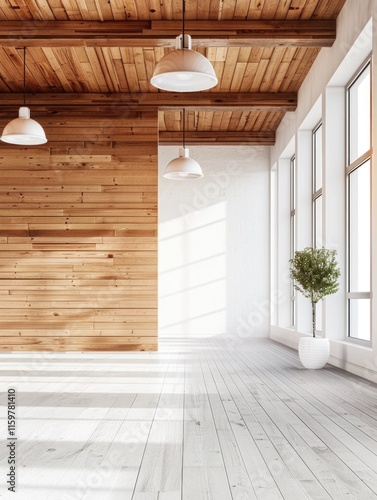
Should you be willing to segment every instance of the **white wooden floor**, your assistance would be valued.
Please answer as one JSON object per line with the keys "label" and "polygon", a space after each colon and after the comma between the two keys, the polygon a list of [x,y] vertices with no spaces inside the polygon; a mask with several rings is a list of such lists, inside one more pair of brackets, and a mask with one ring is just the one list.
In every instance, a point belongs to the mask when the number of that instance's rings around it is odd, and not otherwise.
{"label": "white wooden floor", "polygon": [[[301,368],[296,352],[268,340],[250,339],[237,342],[219,335],[213,338],[161,340],[159,353],[32,354],[28,353],[0,354],[1,386],[0,458],[1,462],[0,486],[2,499],[43,500],[199,500],[203,499],[224,500],[377,499],[377,394],[376,385],[329,366],[320,371],[308,371]],[[6,491],[7,458],[6,393],[11,386],[17,390],[17,494]]]}

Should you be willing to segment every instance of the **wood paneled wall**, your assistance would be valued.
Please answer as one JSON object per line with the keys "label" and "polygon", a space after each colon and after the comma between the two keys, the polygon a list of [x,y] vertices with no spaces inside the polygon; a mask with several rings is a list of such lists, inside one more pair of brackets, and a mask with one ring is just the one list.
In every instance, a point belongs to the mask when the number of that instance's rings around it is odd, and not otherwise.
{"label": "wood paneled wall", "polygon": [[121,118],[73,118],[64,120],[36,118],[43,126],[50,141],[44,146],[20,147],[0,143],[0,350],[157,350],[157,111],[140,112],[134,111]]}

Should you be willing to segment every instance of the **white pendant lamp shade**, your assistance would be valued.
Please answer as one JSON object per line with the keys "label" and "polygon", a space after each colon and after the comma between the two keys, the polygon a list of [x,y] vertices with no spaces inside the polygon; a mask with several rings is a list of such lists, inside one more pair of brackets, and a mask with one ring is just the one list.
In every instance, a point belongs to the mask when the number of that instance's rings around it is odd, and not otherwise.
{"label": "white pendant lamp shade", "polygon": [[204,176],[203,175],[200,165],[194,160],[189,157],[189,148],[183,147],[179,149],[179,157],[172,160],[168,164],[163,175],[165,178],[173,180],[185,180],[196,179]]}
{"label": "white pendant lamp shade", "polygon": [[19,117],[8,123],[4,129],[0,139],[4,142],[17,145],[38,145],[46,143],[47,141],[45,133],[41,125],[30,117],[30,109],[25,105],[26,91],[26,46],[23,49],[23,81],[24,105],[19,108]]}
{"label": "white pendant lamp shade", "polygon": [[191,50],[191,37],[188,35],[181,35],[176,38],[176,49],[165,56],[160,61],[156,66],[151,82],[152,85],[162,90],[177,92],[188,92],[205,90],[214,87],[218,82],[215,72],[209,60],[199,53]]}
{"label": "white pendant lamp shade", "polygon": [[19,108],[19,117],[8,123],[4,129],[1,139],[4,142],[19,145],[38,145],[46,143],[47,139],[44,131],[41,125],[36,121],[30,118],[30,109],[25,106]]}

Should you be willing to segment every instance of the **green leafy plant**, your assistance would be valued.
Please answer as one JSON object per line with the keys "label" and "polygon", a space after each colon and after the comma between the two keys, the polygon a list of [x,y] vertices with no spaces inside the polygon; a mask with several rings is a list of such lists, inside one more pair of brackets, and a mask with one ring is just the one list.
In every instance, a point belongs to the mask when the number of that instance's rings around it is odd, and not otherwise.
{"label": "green leafy plant", "polygon": [[313,337],[315,337],[316,324],[315,305],[326,296],[337,292],[339,288],[338,280],[340,276],[340,269],[338,265],[336,257],[337,253],[336,250],[331,249],[306,247],[303,251],[296,251],[294,256],[290,261],[290,275],[294,282],[295,288],[311,301],[312,307],[312,329]]}

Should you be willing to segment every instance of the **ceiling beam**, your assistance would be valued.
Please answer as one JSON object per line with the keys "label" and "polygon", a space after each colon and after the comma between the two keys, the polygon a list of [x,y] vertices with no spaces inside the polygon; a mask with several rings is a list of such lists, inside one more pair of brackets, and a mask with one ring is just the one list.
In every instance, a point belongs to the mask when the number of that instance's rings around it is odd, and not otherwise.
{"label": "ceiling beam", "polygon": [[[175,43],[174,38],[182,32],[182,21],[20,21],[0,21],[0,46],[17,47],[59,47],[82,46],[113,47],[173,47]],[[185,31],[192,36],[195,45],[217,47],[238,46],[262,46],[267,47],[278,46],[330,47],[336,39],[336,20],[235,20],[213,21],[206,20],[192,21],[185,20]]]}
{"label": "ceiling beam", "polygon": [[[40,111],[49,114],[56,114],[63,115],[67,113],[74,116],[75,112],[80,113],[86,110],[81,108],[92,108],[92,112],[102,113],[105,108],[107,113],[118,115],[126,109],[133,110],[156,108],[162,110],[175,110],[185,108],[192,110],[214,110],[241,111],[255,110],[278,111],[294,111],[297,106],[297,93],[235,92],[152,92],[150,93],[111,93],[107,94],[75,93],[50,93],[26,94],[26,102],[28,106],[41,107]],[[23,93],[0,93],[0,117],[7,113],[7,107],[19,107],[23,101]]]}
{"label": "ceiling beam", "polygon": [[[242,131],[238,132],[232,131],[185,131],[185,143],[189,145],[243,145],[241,144],[249,145],[270,146],[275,144],[275,132],[271,131]],[[182,145],[182,132],[172,131],[159,131],[159,144],[164,145]]]}

